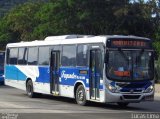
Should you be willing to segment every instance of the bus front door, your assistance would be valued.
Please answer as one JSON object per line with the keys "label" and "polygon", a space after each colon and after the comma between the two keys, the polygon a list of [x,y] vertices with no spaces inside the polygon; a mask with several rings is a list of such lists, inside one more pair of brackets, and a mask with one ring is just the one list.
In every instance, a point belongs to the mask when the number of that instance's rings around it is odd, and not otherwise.
{"label": "bus front door", "polygon": [[101,71],[100,65],[101,67],[101,58],[102,60],[101,55],[101,50],[99,49],[94,49],[90,51],[90,79],[89,83],[90,89],[90,99],[95,100],[99,100],[100,98],[100,76],[101,78],[100,74],[101,75],[100,71],[101,73],[100,69]]}
{"label": "bus front door", "polygon": [[50,68],[50,73],[51,81],[50,79],[51,94],[55,95],[59,95],[59,74],[60,60],[60,52],[58,51],[52,51],[51,53]]}

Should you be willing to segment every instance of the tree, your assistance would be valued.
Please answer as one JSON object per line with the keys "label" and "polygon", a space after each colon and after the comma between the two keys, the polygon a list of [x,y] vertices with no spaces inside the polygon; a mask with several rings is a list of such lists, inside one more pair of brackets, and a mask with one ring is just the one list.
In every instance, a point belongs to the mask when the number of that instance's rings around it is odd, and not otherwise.
{"label": "tree", "polygon": [[25,3],[24,5],[16,7],[16,8],[9,12],[9,13],[6,17],[6,19],[8,23],[8,25],[11,31],[17,34],[19,34],[19,36],[17,38],[18,41],[24,40],[25,41],[31,40],[31,35],[33,31],[34,27],[39,23],[34,19],[35,13],[39,10],[39,6],[42,4],[40,3]]}
{"label": "tree", "polygon": [[[56,0],[51,0],[47,2],[26,3],[20,6],[18,6],[11,10],[0,22],[1,27],[0,30],[0,41],[3,42],[6,38],[5,42],[11,42],[14,37],[14,42],[23,40],[24,41],[40,39],[44,39],[47,36],[53,35],[70,34],[89,34],[93,35],[108,34],[114,34],[135,35],[142,36],[159,39],[159,20],[158,18],[159,14],[157,4],[155,0],[151,0],[145,3],[144,0],[133,1],[127,0],[121,0],[117,1],[111,0]],[[156,17],[152,16],[156,13]]]}

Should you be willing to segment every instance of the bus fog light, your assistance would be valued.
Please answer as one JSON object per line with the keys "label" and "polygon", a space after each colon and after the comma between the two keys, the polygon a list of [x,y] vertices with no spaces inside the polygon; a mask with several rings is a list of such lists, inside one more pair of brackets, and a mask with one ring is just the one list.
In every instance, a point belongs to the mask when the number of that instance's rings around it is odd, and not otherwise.
{"label": "bus fog light", "polygon": [[143,92],[148,93],[149,93],[153,91],[154,90],[154,86],[152,85],[150,86]]}

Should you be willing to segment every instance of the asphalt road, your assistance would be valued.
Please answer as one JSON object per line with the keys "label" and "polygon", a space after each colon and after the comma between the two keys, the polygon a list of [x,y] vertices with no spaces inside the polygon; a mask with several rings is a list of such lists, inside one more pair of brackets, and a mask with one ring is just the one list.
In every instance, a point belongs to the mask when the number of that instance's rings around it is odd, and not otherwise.
{"label": "asphalt road", "polygon": [[148,118],[148,119],[152,118],[160,119],[160,97],[156,96],[154,102],[149,102],[135,103],[131,104],[126,108],[120,108],[118,105],[114,104],[109,104],[91,103],[87,106],[83,106],[77,105],[73,99],[66,98],[62,97],[56,97],[45,95],[40,95],[39,97],[35,98],[29,98],[26,94],[26,92],[21,90],[6,86],[0,86],[0,119],[52,119],[62,118],[65,119],[115,119],[113,118],[122,119],[135,119],[139,118],[143,119]]}

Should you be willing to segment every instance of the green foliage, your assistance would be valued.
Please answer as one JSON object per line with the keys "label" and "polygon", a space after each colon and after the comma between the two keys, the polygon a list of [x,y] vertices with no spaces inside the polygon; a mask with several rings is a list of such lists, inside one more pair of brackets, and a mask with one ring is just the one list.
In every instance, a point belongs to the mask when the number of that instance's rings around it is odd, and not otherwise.
{"label": "green foliage", "polygon": [[11,30],[9,30],[7,21],[5,19],[1,19],[3,20],[0,22],[0,43],[1,41],[0,45],[1,43],[2,45],[8,43],[8,41],[11,41],[12,37],[12,32],[9,31]]}
{"label": "green foliage", "polygon": [[16,40],[20,41],[22,40],[26,41],[30,40],[31,33],[33,32],[33,28],[37,25],[37,22],[34,17],[36,12],[38,11],[40,7],[39,8],[40,4],[39,3],[35,4],[36,3],[27,3],[22,6],[19,6],[14,9],[11,11],[10,12],[6,17],[6,19],[8,23],[8,25],[11,31],[17,34],[20,34],[20,36],[18,36]]}
{"label": "green foliage", "polygon": [[[160,41],[160,37],[159,33],[160,29],[159,20],[159,5],[158,7],[155,0],[153,0],[146,2],[143,0],[134,1],[134,0],[118,0],[119,1],[111,0],[49,0],[49,2],[28,2],[22,5],[18,5],[13,9],[5,16],[0,20],[0,43],[5,44],[11,42],[36,40],[39,39],[43,39],[47,36],[53,35],[70,34],[89,34],[93,35],[108,34],[114,34],[135,35],[142,36],[152,38],[156,40],[156,41]],[[158,44],[153,46],[157,47],[156,48],[158,51],[160,44]],[[152,17],[154,13],[155,17]]]}

